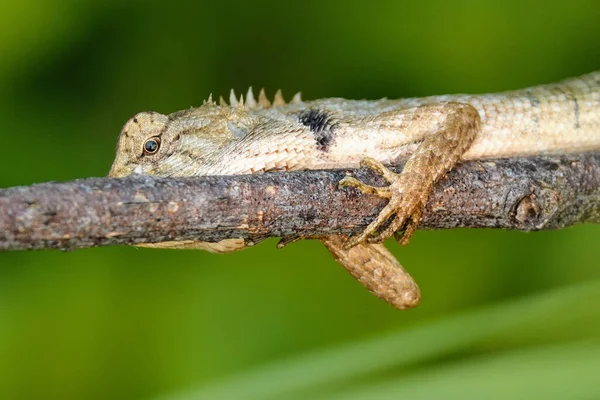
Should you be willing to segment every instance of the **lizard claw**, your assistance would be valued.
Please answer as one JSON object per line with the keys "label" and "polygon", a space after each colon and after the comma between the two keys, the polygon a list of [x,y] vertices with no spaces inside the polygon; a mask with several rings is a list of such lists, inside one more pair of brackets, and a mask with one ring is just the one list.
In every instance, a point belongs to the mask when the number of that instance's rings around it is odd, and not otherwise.
{"label": "lizard claw", "polygon": [[[361,166],[369,168],[382,175],[391,185],[384,187],[376,187],[365,184],[352,177],[346,177],[340,181],[339,187],[355,187],[363,193],[390,199],[388,203],[376,218],[367,227],[363,232],[344,243],[344,248],[348,249],[360,243],[366,242],[371,243],[379,243],[394,235],[400,244],[407,244],[418,224],[424,205],[419,192],[407,190],[405,180],[398,174],[391,171],[378,161],[371,158],[366,158],[361,162]],[[389,225],[379,233],[380,228],[393,217]],[[403,233],[398,232],[404,228]]]}
{"label": "lizard claw", "polygon": [[393,235],[397,242],[402,245],[406,245],[417,228],[422,212],[424,205],[418,205],[418,203],[411,214],[405,213],[403,214],[397,213],[396,216],[389,226],[378,235],[374,237],[369,237],[367,242],[374,243],[378,243],[383,241]]}

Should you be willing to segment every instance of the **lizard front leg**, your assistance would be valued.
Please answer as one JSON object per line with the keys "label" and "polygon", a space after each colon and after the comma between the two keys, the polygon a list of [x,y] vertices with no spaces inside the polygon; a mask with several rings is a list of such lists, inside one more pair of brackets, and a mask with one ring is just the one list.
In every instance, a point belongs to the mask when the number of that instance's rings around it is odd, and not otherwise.
{"label": "lizard front leg", "polygon": [[[436,108],[437,115],[443,115],[434,130],[423,133],[423,139],[405,165],[403,171],[399,174],[394,173],[373,158],[362,159],[361,165],[372,169],[381,174],[391,185],[384,187],[375,187],[367,185],[352,177],[347,177],[338,183],[340,187],[355,187],[366,194],[372,194],[389,199],[388,203],[376,218],[362,233],[348,240],[344,245],[346,249],[364,242],[380,242],[395,234],[399,243],[406,244],[415,230],[427,201],[436,181],[450,170],[469,147],[480,130],[481,124],[480,116],[475,108],[469,104],[451,102],[443,104],[423,106],[427,113],[431,113],[432,108]],[[418,130],[421,123],[425,124],[432,122],[422,120],[418,109],[412,113],[414,121],[407,128]],[[397,234],[400,229],[404,230],[402,234]]]}
{"label": "lizard front leg", "polygon": [[320,239],[338,262],[372,293],[400,310],[416,306],[420,300],[420,291],[417,284],[388,250],[381,244],[360,243],[350,248],[345,248],[346,239],[342,236],[327,236]]}

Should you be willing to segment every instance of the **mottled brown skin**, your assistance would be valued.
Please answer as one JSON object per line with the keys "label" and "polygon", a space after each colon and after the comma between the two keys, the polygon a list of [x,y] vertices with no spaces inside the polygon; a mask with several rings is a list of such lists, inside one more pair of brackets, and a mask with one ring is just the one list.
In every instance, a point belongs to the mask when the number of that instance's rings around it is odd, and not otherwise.
{"label": "mottled brown skin", "polygon": [[[451,95],[397,100],[357,101],[342,99],[327,99],[303,102],[297,94],[288,105],[278,91],[272,104],[261,91],[257,102],[249,89],[245,102],[231,94],[229,106],[221,99],[219,106],[210,99],[201,107],[165,115],[148,112],[138,114],[126,123],[121,133],[116,157],[109,175],[119,177],[137,173],[161,176],[188,176],[262,173],[277,170],[353,168],[360,164],[381,173],[391,185],[379,188],[368,186],[349,176],[340,182],[340,187],[355,187],[364,193],[389,198],[389,203],[363,233],[348,240],[337,235],[319,238],[346,269],[372,292],[401,310],[418,304],[420,293],[416,284],[380,242],[395,233],[399,243],[406,244],[417,227],[423,209],[436,182],[460,160],[580,152],[600,149],[600,71],[558,83],[498,94],[476,95]],[[168,242],[145,245],[149,247],[174,248],[199,248],[219,252],[235,251],[244,248],[243,240],[233,238],[217,243],[191,242]],[[384,165],[406,158],[407,162],[401,174],[390,172]]]}

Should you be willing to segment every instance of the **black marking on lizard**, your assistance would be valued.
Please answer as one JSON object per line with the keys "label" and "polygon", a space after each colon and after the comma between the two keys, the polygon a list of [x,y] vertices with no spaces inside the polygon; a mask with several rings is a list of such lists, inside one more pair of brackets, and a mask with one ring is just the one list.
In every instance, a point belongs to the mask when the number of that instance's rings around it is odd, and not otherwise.
{"label": "black marking on lizard", "polygon": [[539,110],[540,101],[538,97],[533,93],[530,91],[526,91],[527,98],[528,98],[534,111],[532,119],[537,129],[539,129],[539,121],[540,119],[538,114]]}
{"label": "black marking on lizard", "polygon": [[568,94],[567,92],[567,96],[573,103],[574,121],[575,119],[574,125],[575,129],[581,128],[580,127],[580,116],[579,105],[578,101],[576,97],[573,93],[569,92]]}
{"label": "black marking on lizard", "polygon": [[527,94],[532,106],[537,108],[540,104],[540,100],[539,99],[535,94],[528,91]]}
{"label": "black marking on lizard", "polygon": [[322,151],[327,151],[335,137],[334,129],[336,124],[331,121],[331,116],[324,111],[316,109],[309,109],[299,113],[298,118],[299,122],[310,129],[313,133],[317,144],[317,148]]}

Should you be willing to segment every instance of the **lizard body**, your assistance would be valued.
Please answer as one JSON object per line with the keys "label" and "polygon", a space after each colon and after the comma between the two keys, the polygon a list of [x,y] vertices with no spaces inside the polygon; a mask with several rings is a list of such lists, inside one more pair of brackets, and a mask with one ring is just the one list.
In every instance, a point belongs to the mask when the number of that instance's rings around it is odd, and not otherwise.
{"label": "lizard body", "polygon": [[[279,91],[271,104],[262,90],[256,100],[250,88],[245,101],[231,93],[229,105],[222,98],[218,105],[210,98],[200,107],[165,115],[152,112],[139,113],[127,122],[121,132],[116,157],[109,175],[119,177],[137,173],[161,176],[188,176],[246,174],[283,170],[370,167],[381,173],[391,185],[379,188],[368,186],[349,176],[340,182],[340,187],[353,186],[365,193],[388,198],[389,202],[379,215],[361,234],[349,239],[337,235],[319,238],[345,268],[375,294],[400,309],[416,305],[419,300],[419,289],[412,279],[380,242],[393,234],[404,245],[416,228],[422,211],[435,182],[461,160],[582,152],[600,150],[600,70],[583,76],[556,83],[496,94],[472,95],[450,95],[394,100],[349,100],[338,98],[304,101],[297,95],[287,104]],[[174,248],[201,248],[218,252],[235,251],[244,247],[243,240],[233,238],[216,243],[190,242],[168,242],[145,245],[149,247]],[[395,174],[384,166],[402,159],[408,160],[401,174]]]}

